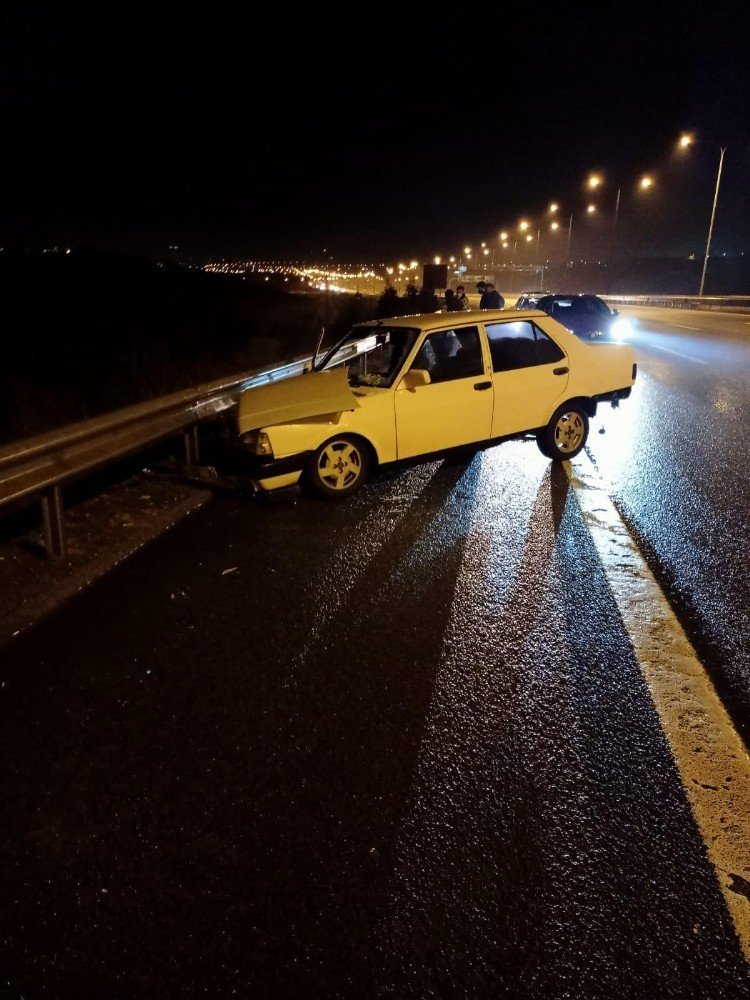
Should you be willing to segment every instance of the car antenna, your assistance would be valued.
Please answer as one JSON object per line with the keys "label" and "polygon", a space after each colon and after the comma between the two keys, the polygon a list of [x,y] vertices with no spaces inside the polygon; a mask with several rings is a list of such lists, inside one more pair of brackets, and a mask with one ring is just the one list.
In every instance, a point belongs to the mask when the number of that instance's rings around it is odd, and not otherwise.
{"label": "car antenna", "polygon": [[317,360],[318,353],[322,344],[325,334],[325,326],[323,325],[313,353],[311,369],[314,371]]}

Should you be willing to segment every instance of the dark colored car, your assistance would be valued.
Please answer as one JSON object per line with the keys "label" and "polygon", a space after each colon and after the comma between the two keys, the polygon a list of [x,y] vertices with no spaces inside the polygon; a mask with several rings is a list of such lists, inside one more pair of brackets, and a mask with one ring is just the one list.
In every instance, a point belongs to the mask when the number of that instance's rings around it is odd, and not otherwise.
{"label": "dark colored car", "polygon": [[526,291],[521,293],[515,305],[515,309],[527,309],[531,310],[539,308],[537,304],[542,297],[549,296],[552,294],[543,290],[538,291]]}
{"label": "dark colored car", "polygon": [[589,294],[571,295],[554,294],[544,296],[537,301],[536,308],[545,312],[580,338],[586,340],[595,340],[600,339],[621,341],[627,339],[631,330],[630,321],[619,316],[618,310],[613,310],[598,296]]}

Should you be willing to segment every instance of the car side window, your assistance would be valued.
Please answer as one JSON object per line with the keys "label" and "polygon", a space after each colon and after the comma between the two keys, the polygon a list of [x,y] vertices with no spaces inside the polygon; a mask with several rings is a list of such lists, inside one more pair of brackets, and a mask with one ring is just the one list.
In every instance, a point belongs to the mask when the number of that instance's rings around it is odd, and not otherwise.
{"label": "car side window", "polygon": [[514,322],[487,324],[485,328],[489,341],[494,373],[536,366],[555,362],[564,358],[564,354],[551,338],[531,322],[519,321]]}
{"label": "car side window", "polygon": [[541,365],[555,363],[565,358],[564,352],[561,349],[549,336],[541,330],[538,326],[534,325],[534,329],[536,344],[536,355],[537,359],[536,364]]}
{"label": "car side window", "polygon": [[431,383],[436,383],[482,375],[484,371],[478,328],[473,326],[463,328],[442,330],[431,334],[424,341],[411,367],[413,369],[422,369],[429,372]]}

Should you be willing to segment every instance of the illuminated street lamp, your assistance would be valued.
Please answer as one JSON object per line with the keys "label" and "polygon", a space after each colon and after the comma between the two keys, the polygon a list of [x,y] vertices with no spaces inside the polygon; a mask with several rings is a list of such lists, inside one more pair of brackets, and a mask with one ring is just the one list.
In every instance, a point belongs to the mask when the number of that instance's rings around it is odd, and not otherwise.
{"label": "illuminated street lamp", "polygon": [[549,206],[549,213],[552,214],[556,213],[558,211],[559,207],[558,203],[554,202],[552,202]]}
{"label": "illuminated street lamp", "polygon": [[500,241],[504,242],[508,240],[508,235],[507,231],[501,231],[499,237]]}
{"label": "illuminated street lamp", "polygon": [[553,221],[550,226],[551,231],[557,231],[559,228],[559,224],[557,221]]}
{"label": "illuminated street lamp", "polygon": [[600,175],[596,174],[591,174],[588,178],[586,184],[590,190],[594,190],[598,188],[602,183],[602,179]]}
{"label": "illuminated street lamp", "polygon": [[654,179],[649,175],[644,175],[639,182],[639,188],[642,190],[647,190],[651,188],[654,183]]}
{"label": "illuminated street lamp", "polygon": [[529,225],[529,223],[525,220],[521,220],[519,224],[519,229],[523,232],[528,229]]}
{"label": "illuminated street lamp", "polygon": [[434,264],[436,265],[440,265],[441,263],[441,257],[437,254],[434,258]]}
{"label": "illuminated street lamp", "polygon": [[464,252],[467,256],[471,254],[471,248],[470,246],[466,246],[465,248],[464,246]]}
{"label": "illuminated street lamp", "polygon": [[[710,219],[703,264],[699,289],[699,295],[703,296],[711,244],[722,174],[724,157],[726,152],[726,147],[719,147],[720,153]],[[694,144],[695,138],[691,133],[682,133],[678,141],[678,148],[684,151]]]}
{"label": "illuminated street lamp", "polygon": [[456,260],[455,256],[450,256],[449,259],[449,261],[451,264],[455,263],[455,259]]}
{"label": "illuminated street lamp", "polygon": [[486,245],[483,249],[483,253],[485,256],[489,255],[490,251],[488,247],[487,249]]}
{"label": "illuminated street lamp", "polygon": [[410,262],[410,270],[416,270],[418,267],[418,263],[415,259]]}
{"label": "illuminated street lamp", "polygon": [[595,213],[597,209],[595,204],[589,204],[586,209],[587,214],[591,215]]}
{"label": "illuminated street lamp", "polygon": [[533,241],[534,238],[532,234],[529,234],[525,237],[527,243]]}

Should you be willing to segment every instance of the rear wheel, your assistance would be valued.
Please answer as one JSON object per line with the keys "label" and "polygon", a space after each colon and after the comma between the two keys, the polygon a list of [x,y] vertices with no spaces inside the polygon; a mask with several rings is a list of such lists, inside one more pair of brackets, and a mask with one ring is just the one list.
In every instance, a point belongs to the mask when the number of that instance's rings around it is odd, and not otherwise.
{"label": "rear wheel", "polygon": [[369,476],[371,461],[368,447],[362,440],[348,436],[338,436],[324,442],[309,459],[306,471],[306,478],[309,485],[318,495],[331,499],[342,498],[351,494],[365,483]]}
{"label": "rear wheel", "polygon": [[537,443],[543,454],[552,460],[561,461],[573,458],[582,450],[587,440],[589,428],[588,416],[580,403],[569,403],[563,405],[556,410],[547,426],[537,436]]}

